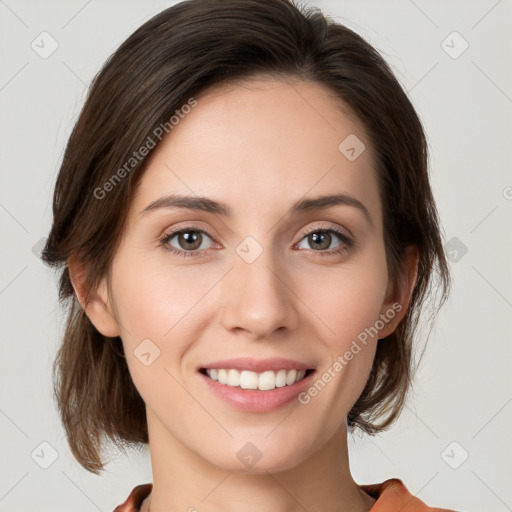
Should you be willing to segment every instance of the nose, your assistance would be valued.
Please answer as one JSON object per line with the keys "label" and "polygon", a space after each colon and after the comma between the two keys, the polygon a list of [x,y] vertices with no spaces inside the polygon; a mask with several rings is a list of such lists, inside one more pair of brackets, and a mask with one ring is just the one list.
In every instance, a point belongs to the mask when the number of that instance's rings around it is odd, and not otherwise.
{"label": "nose", "polygon": [[269,338],[274,331],[286,329],[294,330],[298,323],[298,312],[297,307],[299,300],[292,290],[292,281],[285,270],[276,267],[276,261],[271,251],[264,251],[253,263],[248,263],[238,256],[234,258],[234,267],[222,282],[223,303],[222,322],[225,328],[231,331],[244,331],[247,336],[256,339]]}

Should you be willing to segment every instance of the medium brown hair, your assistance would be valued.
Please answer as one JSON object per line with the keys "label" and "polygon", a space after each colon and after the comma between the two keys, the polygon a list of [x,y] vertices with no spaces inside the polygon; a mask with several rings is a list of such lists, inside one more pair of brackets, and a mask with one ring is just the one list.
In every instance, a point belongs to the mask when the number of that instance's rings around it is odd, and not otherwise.
{"label": "medium brown hair", "polygon": [[405,92],[380,54],[355,32],[323,15],[318,8],[295,4],[289,0],[187,0],[162,11],[138,28],[106,62],[93,81],[86,100],[66,146],[53,197],[53,224],[41,257],[46,264],[60,268],[59,302],[68,306],[65,333],[53,367],[55,397],[72,452],[82,466],[97,475],[104,467],[101,453],[105,437],[121,449],[148,443],[145,405],[131,380],[120,338],[104,337],[92,324],[74,293],[67,264],[70,257],[78,256],[86,267],[86,293],[95,289],[103,276],[110,276],[110,266],[126,220],[129,205],[144,170],[145,157],[131,167],[101,201],[96,193],[127,161],[188,100],[213,85],[257,76],[294,77],[323,84],[361,121],[376,155],[379,187],[382,200],[384,238],[389,277],[395,285],[402,278],[404,248],[413,243],[420,251],[418,273],[406,315],[385,342],[379,341],[373,366],[364,390],[347,417],[349,427],[373,434],[389,427],[402,411],[413,373],[413,339],[425,300],[441,290],[438,310],[449,295],[450,276],[443,249],[438,216],[429,181],[427,144],[420,120]]}

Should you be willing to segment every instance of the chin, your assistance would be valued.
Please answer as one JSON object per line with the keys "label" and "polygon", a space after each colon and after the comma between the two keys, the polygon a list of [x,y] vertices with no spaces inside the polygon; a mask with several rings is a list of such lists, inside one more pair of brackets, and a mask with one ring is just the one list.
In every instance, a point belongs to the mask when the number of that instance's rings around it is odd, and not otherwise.
{"label": "chin", "polygon": [[264,437],[268,432],[262,435],[262,441],[260,442],[253,437],[244,441],[233,441],[232,446],[228,446],[221,452],[212,453],[208,458],[211,463],[226,470],[242,474],[258,474],[275,473],[289,470],[298,466],[307,458],[308,454],[305,450],[310,449],[307,443],[301,442],[294,443],[288,440],[287,444],[280,439],[270,441]]}

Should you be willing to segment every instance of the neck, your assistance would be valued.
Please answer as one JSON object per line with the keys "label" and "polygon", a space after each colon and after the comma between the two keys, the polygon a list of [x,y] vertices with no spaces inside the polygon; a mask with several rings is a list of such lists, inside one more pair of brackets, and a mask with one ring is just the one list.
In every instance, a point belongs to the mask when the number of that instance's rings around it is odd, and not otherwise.
{"label": "neck", "polygon": [[322,510],[326,512],[369,512],[375,500],[361,490],[351,477],[349,466],[345,422],[320,450],[298,459],[299,463],[288,468],[276,470],[267,460],[267,466],[263,465],[264,457],[248,471],[240,471],[241,464],[233,468],[213,464],[184,445],[169,432],[148,409],[149,444],[153,474],[153,486],[151,494],[145,499],[140,512],[167,512],[171,510],[222,512],[234,512],[242,509],[246,512],[258,512],[263,509],[269,512],[297,512],[305,510]]}

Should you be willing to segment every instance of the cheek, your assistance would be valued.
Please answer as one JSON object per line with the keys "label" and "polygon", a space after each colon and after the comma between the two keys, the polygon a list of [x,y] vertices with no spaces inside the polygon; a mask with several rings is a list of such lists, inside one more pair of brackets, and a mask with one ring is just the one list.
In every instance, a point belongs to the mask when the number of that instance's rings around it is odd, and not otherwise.
{"label": "cheek", "polygon": [[191,326],[204,320],[197,318],[202,309],[197,304],[208,288],[205,284],[203,289],[193,284],[185,272],[161,269],[153,270],[147,266],[133,266],[130,270],[126,267],[125,280],[119,272],[116,290],[116,303],[119,316],[126,328],[123,332],[122,340],[130,374],[134,384],[145,403],[153,410],[158,410],[162,403],[172,402],[174,407],[185,408],[190,398],[184,394],[178,381],[182,382],[180,366],[195,337],[190,335]]}
{"label": "cheek", "polygon": [[341,350],[361,333],[374,326],[380,315],[387,285],[387,275],[385,265],[378,261],[368,262],[362,261],[335,269],[331,268],[317,272],[302,281],[300,295],[306,298],[305,302],[310,309],[317,317],[317,321],[323,325],[324,339],[331,345]]}
{"label": "cheek", "polygon": [[[322,394],[324,403],[334,413],[332,418],[340,418],[347,414],[360,395],[365,386],[372,367],[378,341],[378,324],[387,285],[387,272],[383,254],[376,251],[369,258],[363,259],[335,270],[331,268],[318,272],[304,283],[303,296],[307,297],[308,308],[316,313],[316,323],[320,332],[325,333],[321,336],[327,356],[325,365],[320,371],[312,393]],[[334,419],[333,428],[336,423]]]}
{"label": "cheek", "polygon": [[114,284],[116,303],[119,317],[127,332],[126,337],[134,343],[146,338],[157,340],[161,343],[165,343],[174,337],[176,332],[182,332],[191,321],[197,322],[198,318],[196,312],[201,308],[195,308],[206,295],[215,282],[216,276],[211,276],[191,266],[168,266],[161,262],[139,262],[134,258],[125,264],[121,259],[116,277],[118,281]]}
{"label": "cheek", "polygon": [[122,325],[122,339],[128,365],[134,384],[145,401],[150,404],[155,398],[155,390],[161,389],[174,390],[176,397],[180,396],[180,388],[171,375],[180,375],[183,369],[178,367],[186,361],[186,355],[201,329],[205,329],[210,319],[204,305],[203,299],[218,280],[218,276],[199,271],[191,266],[171,267],[163,261],[156,263],[147,260],[139,261],[134,257],[124,257],[120,256],[116,264],[113,280],[114,296],[118,318]]}

